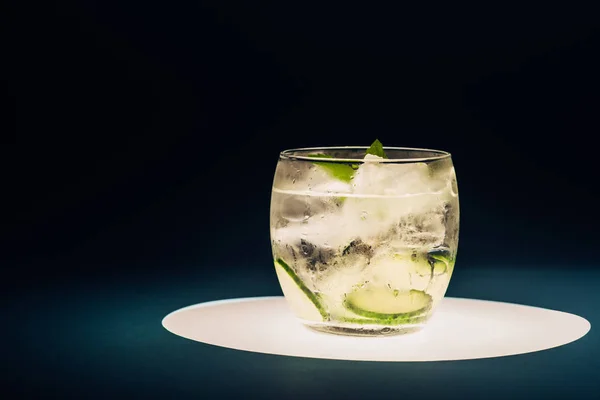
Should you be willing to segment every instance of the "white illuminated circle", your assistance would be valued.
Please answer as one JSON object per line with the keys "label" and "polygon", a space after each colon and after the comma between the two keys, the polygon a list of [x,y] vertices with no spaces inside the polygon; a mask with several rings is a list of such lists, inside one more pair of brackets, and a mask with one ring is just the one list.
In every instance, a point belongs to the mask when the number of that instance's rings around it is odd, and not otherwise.
{"label": "white illuminated circle", "polygon": [[534,352],[564,345],[583,337],[592,327],[586,319],[576,315],[547,309],[507,303],[457,298],[444,298],[433,317],[421,331],[404,335],[384,337],[361,337],[343,336],[317,332],[307,328],[295,319],[283,297],[258,297],[215,301],[186,307],[167,315],[162,322],[164,327],[172,333],[196,341],[218,346],[247,351],[290,356],[329,359],[371,361],[432,361],[473,359],[506,356]]}

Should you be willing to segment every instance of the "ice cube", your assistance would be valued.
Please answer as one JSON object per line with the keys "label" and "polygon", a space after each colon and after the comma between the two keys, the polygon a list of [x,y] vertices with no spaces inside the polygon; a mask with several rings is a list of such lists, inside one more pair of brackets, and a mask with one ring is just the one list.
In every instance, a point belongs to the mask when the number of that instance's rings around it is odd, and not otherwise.
{"label": "ice cube", "polygon": [[409,215],[403,218],[397,226],[393,235],[393,239],[390,244],[394,248],[398,249],[415,248],[430,248],[442,245],[445,235],[445,223],[443,213],[439,212],[431,212],[423,214]]}
{"label": "ice cube", "polygon": [[379,195],[400,195],[418,193],[425,191],[429,191],[427,183],[429,179],[429,173],[428,166],[424,163],[413,163],[407,164],[385,163],[376,162],[379,157],[368,155],[364,158],[367,162],[362,163],[357,170],[353,179],[353,185],[354,193],[360,194]]}
{"label": "ice cube", "polygon": [[317,246],[336,249],[348,244],[353,238],[351,233],[347,228],[350,222],[346,219],[338,212],[332,212],[313,216],[301,222],[291,222],[284,227],[272,230],[273,239],[279,242],[293,244],[302,239],[306,240]]}
{"label": "ice cube", "polygon": [[285,196],[280,200],[281,204],[277,205],[281,211],[281,217],[285,218],[287,221],[296,222],[300,222],[308,218],[308,213],[311,212],[311,205],[313,209],[317,209],[317,204],[311,204],[308,202],[307,202],[305,197]]}
{"label": "ice cube", "polygon": [[351,192],[352,188],[350,184],[336,179],[331,177],[328,181],[323,182],[319,182],[311,187],[311,192],[315,193],[315,194],[319,193],[327,195],[334,194],[347,194]]}

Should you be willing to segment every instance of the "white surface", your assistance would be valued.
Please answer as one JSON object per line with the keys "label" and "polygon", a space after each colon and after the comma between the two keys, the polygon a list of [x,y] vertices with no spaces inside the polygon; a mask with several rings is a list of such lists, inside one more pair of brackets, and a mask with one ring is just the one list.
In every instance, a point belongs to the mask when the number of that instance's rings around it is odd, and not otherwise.
{"label": "white surface", "polygon": [[172,333],[193,340],[218,346],[254,352],[302,357],[347,360],[380,361],[432,361],[473,359],[505,356],[533,352],[560,346],[579,339],[590,330],[590,322],[576,315],[546,309],[506,303],[456,298],[444,298],[434,315],[422,331],[405,335],[385,337],[354,337],[315,332],[303,326],[292,314],[283,297],[261,297],[253,298],[223,300],[199,304],[178,310],[166,316],[162,322],[164,327]]}

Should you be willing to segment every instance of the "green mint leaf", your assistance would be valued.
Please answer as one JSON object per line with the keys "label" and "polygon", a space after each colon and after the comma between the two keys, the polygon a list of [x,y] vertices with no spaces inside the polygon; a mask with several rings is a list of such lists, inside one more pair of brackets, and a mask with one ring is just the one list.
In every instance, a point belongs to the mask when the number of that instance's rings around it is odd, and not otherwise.
{"label": "green mint leaf", "polygon": [[388,158],[384,151],[382,143],[377,139],[376,139],[367,150],[366,153],[387,159]]}
{"label": "green mint leaf", "polygon": [[[347,183],[351,181],[354,175],[355,170],[350,165],[342,163],[326,162],[322,162],[314,161],[313,163],[323,168],[333,177],[339,180]],[[319,158],[331,158],[333,157],[323,154],[309,154],[310,157]]]}

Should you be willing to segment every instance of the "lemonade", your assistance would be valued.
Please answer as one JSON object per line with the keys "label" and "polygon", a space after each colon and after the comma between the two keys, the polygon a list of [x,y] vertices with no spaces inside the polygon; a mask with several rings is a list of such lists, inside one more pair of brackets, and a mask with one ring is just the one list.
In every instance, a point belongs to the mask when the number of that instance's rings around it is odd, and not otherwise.
{"label": "lemonade", "polygon": [[368,149],[352,147],[290,150],[282,153],[276,169],[271,201],[270,230],[275,269],[285,297],[294,313],[309,327],[326,332],[356,335],[384,335],[413,331],[422,327],[446,292],[455,263],[458,240],[459,220],[458,190],[454,168],[449,153],[435,151],[394,148],[383,149],[377,144]]}

